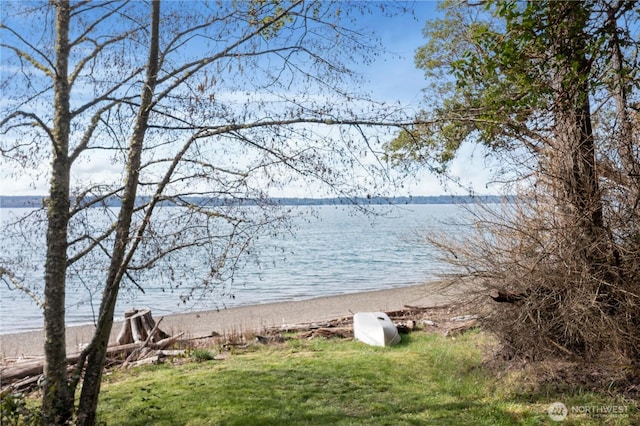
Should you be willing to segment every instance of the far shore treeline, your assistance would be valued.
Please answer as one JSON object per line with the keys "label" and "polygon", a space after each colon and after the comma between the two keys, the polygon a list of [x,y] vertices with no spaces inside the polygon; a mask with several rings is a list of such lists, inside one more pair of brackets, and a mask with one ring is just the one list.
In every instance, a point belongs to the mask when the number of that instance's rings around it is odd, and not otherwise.
{"label": "far shore treeline", "polygon": [[[248,198],[244,199],[234,198],[203,198],[193,197],[183,198],[180,202],[169,200],[162,201],[161,205],[170,206],[181,205],[185,203],[200,205],[232,205],[243,204],[247,206],[268,203],[291,206],[350,205],[356,204],[361,205],[395,205],[418,204],[458,204],[481,203],[499,203],[512,201],[513,196],[483,195],[441,195],[437,196],[365,197],[350,198],[346,197],[328,198],[274,198],[262,200]],[[47,197],[43,196],[0,196],[0,208],[40,208],[46,203]],[[86,198],[85,203],[98,207],[120,207],[120,199],[116,197],[110,197],[98,203],[93,203],[94,199]],[[138,197],[140,204],[147,203],[151,197]]]}

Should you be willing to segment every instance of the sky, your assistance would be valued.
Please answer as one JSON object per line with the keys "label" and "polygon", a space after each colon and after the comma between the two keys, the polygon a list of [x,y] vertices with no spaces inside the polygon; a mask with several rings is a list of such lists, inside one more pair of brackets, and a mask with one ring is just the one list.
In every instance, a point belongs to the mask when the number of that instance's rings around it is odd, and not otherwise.
{"label": "sky", "polygon": [[[404,105],[417,111],[421,109],[423,96],[422,89],[427,86],[423,71],[415,67],[414,56],[417,49],[426,43],[423,33],[426,21],[439,17],[436,1],[423,0],[412,3],[413,15],[402,15],[389,18],[379,14],[371,17],[371,25],[377,28],[376,32],[391,55],[379,59],[369,68],[362,73],[369,78],[373,92],[373,97],[377,99],[400,100]],[[416,174],[413,178],[406,179],[401,192],[412,195],[441,195],[447,192],[466,194],[470,188],[476,194],[498,194],[502,188],[492,182],[493,169],[497,167],[486,156],[485,148],[470,144],[466,144],[461,147],[458,157],[450,164],[450,173],[460,181],[460,186],[451,182],[444,185],[437,177],[430,174],[425,170]]]}
{"label": "sky", "polygon": [[[363,18],[367,27],[372,28],[381,41],[387,52],[376,59],[374,63],[358,70],[363,74],[373,99],[394,103],[398,100],[407,108],[419,111],[421,107],[422,95],[421,89],[427,85],[422,71],[415,68],[413,57],[416,49],[425,42],[422,32],[426,20],[434,18],[438,14],[435,1],[417,1],[412,4],[413,14],[386,17],[373,7],[374,14]],[[440,195],[446,192],[463,193],[470,189],[476,194],[494,194],[499,192],[500,188],[489,185],[492,167],[485,159],[484,150],[480,147],[470,145],[461,147],[458,158],[450,165],[451,174],[460,179],[461,188],[451,184],[444,186],[438,177],[430,175],[427,171],[418,171],[413,176],[403,179],[402,188],[394,195]],[[34,183],[25,178],[9,178],[3,172],[0,187],[0,195],[39,195],[46,194],[48,185],[45,178]],[[303,187],[291,187],[273,195],[281,196],[314,197],[313,188]],[[95,167],[89,163],[80,165],[75,172],[78,177],[86,176],[90,179],[95,180]],[[0,163],[0,168],[6,166]]]}

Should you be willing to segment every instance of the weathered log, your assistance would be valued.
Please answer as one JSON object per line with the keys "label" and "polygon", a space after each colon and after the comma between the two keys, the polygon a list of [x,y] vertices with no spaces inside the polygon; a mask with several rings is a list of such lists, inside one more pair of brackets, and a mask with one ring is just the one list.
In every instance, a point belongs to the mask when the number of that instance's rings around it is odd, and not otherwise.
{"label": "weathered log", "polygon": [[466,314],[468,315],[464,315],[453,317],[449,320],[456,322],[467,322],[469,321],[478,319],[478,315],[474,314]]}
{"label": "weathered log", "polygon": [[[2,371],[2,376],[0,380],[2,384],[2,389],[1,394],[4,395],[8,392],[19,392],[26,391],[33,388],[43,375],[44,365],[44,361],[41,361],[39,365],[33,365],[28,369],[24,366],[9,367]],[[75,363],[79,357],[75,355],[70,362]],[[72,367],[68,365],[67,370],[70,374]]]}
{"label": "weathered log", "polygon": [[42,376],[41,373],[34,376],[29,376],[23,379],[13,383],[5,389],[3,389],[3,395],[6,390],[8,390],[11,392],[16,392],[20,393],[35,386]]}
{"label": "weathered log", "polygon": [[182,356],[186,355],[186,350],[181,349],[179,350],[160,350],[156,351],[156,354],[160,357],[171,357]]}
{"label": "weathered log", "polygon": [[467,331],[474,328],[478,327],[480,324],[477,319],[473,319],[470,321],[468,321],[458,326],[454,327],[447,331],[446,336],[449,337],[456,337],[461,335]]}
{"label": "weathered log", "polygon": [[300,337],[310,339],[317,337],[321,337],[330,338],[332,337],[345,338],[353,337],[353,327],[337,327],[335,328],[321,328],[310,330],[306,333],[301,334]]}
{"label": "weathered log", "polygon": [[[184,334],[184,331],[176,335],[168,337],[157,342],[149,342],[146,346],[152,349],[159,350],[164,349],[178,341]],[[139,342],[135,343],[132,343],[121,345],[112,346],[107,348],[107,354],[124,353],[130,353],[130,351],[140,348],[143,344],[143,342]]]}
{"label": "weathered log", "polygon": [[[163,318],[161,317],[157,324],[155,324],[151,331],[148,334],[146,339],[141,347],[134,350],[127,358],[124,363],[125,365],[135,359],[139,359],[145,357],[141,353],[149,344],[153,338],[156,333]],[[140,317],[142,318],[147,317],[146,316]],[[149,324],[151,323],[147,323],[147,325]]]}
{"label": "weathered log", "polygon": [[124,321],[121,329],[116,339],[117,345],[122,345],[133,341],[133,337],[132,335],[130,317],[134,315],[138,311],[136,310],[125,311],[124,316],[125,320]]}
{"label": "weathered log", "polygon": [[[144,342],[138,342],[136,343],[132,343],[121,345],[111,346],[107,348],[107,355],[122,354],[129,354],[133,351],[140,348],[144,346]],[[176,335],[166,338],[157,342],[150,342],[146,345],[151,349],[158,350],[164,349],[173,344],[181,338],[184,334],[184,331]]]}
{"label": "weathered log", "polygon": [[138,342],[143,342],[146,338],[146,334],[144,330],[141,325],[139,320],[131,320],[130,323],[131,324],[132,336],[133,342],[140,343]]}
{"label": "weathered log", "polygon": [[134,310],[126,311],[124,315],[125,320],[116,340],[119,345],[144,342],[151,336],[151,341],[161,340],[170,336],[156,327],[156,323],[153,319],[150,309]]}
{"label": "weathered log", "polygon": [[[4,386],[0,392],[0,395],[3,397],[10,393],[26,393],[31,391],[35,389],[38,385],[44,374],[38,374],[33,376],[29,376],[20,380],[14,382],[7,386]],[[73,367],[69,366],[67,368],[67,372],[71,374]]]}
{"label": "weathered log", "polygon": [[184,332],[180,332],[179,334],[172,336],[170,336],[156,342],[151,342],[147,345],[149,348],[158,350],[160,349],[164,349],[169,346],[170,346],[179,340],[184,334]]}
{"label": "weathered log", "polygon": [[417,315],[415,314],[426,312],[434,309],[433,307],[415,306],[408,305],[404,305],[404,309],[397,310],[393,311],[387,311],[385,312],[390,319],[396,318],[400,319],[405,318],[408,316]]}
{"label": "weathered log", "polygon": [[[26,379],[30,377],[36,377],[36,381],[39,376],[42,375],[44,367],[44,359],[31,361],[17,364],[0,370],[0,382],[4,388],[6,384],[15,383],[17,380]],[[139,342],[113,346],[107,348],[107,355],[112,356],[116,354],[128,354],[144,345]],[[161,340],[157,342],[149,342],[147,347],[152,350],[161,350],[170,346],[180,339],[184,333],[179,334]],[[75,353],[68,356],[67,362],[70,364],[76,364],[80,353]]]}
{"label": "weathered log", "polygon": [[157,355],[149,357],[144,357],[135,361],[126,363],[122,365],[122,368],[131,368],[140,366],[145,365],[159,364],[161,362],[161,358]]}
{"label": "weathered log", "polygon": [[12,366],[6,367],[0,371],[0,382],[5,383],[31,376],[37,376],[43,373],[44,359],[20,363]]}
{"label": "weathered log", "polygon": [[266,328],[265,331],[270,332],[296,332],[305,331],[322,328],[331,328],[342,327],[353,323],[352,316],[347,317],[342,317],[335,319],[327,321],[319,322],[303,323],[295,324],[284,324],[279,326],[269,327]]}
{"label": "weathered log", "polygon": [[278,334],[276,335],[271,335],[265,336],[257,335],[255,336],[256,342],[263,344],[279,343],[283,343],[287,340],[282,336]]}

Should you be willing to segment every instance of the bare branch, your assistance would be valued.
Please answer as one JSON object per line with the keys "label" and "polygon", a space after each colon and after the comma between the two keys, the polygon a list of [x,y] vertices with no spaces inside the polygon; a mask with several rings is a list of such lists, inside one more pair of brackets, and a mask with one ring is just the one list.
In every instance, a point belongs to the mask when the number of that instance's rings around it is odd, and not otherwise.
{"label": "bare branch", "polygon": [[[77,63],[73,71],[69,77],[69,83],[72,87],[75,81],[82,71],[87,63],[98,56],[102,50],[111,45],[126,39],[137,30],[133,30],[128,32],[124,33],[117,37],[108,40],[108,41],[101,44],[95,44],[94,50],[88,55],[83,58]],[[115,87],[120,87],[123,83],[119,85]],[[88,40],[81,40],[86,42],[90,40]],[[124,80],[128,82],[128,79]],[[107,92],[109,93],[113,91]]]}
{"label": "bare branch", "polygon": [[[177,87],[184,83],[192,75],[199,70],[218,59],[231,55],[233,50],[251,40],[256,36],[262,33],[270,27],[275,25],[291,11],[303,3],[303,0],[299,0],[292,3],[290,7],[282,11],[271,20],[257,27],[229,45],[217,54],[185,64],[173,70],[162,78],[157,79],[159,85],[170,79],[176,77],[175,81],[171,84],[163,91],[156,95],[153,106],[163,99]],[[184,74],[180,77],[177,77],[179,74]]]}
{"label": "bare branch", "polygon": [[[72,217],[82,210],[89,208],[98,204],[102,203],[109,198],[122,191],[123,187],[118,187],[109,190],[97,196],[93,197],[88,201],[86,199],[87,195],[95,191],[97,189],[94,187],[90,187],[81,193],[75,196],[75,202],[74,206],[70,209],[70,216]],[[84,204],[80,205],[82,201],[86,201]]]}
{"label": "bare branch", "polygon": [[[33,119],[33,123],[23,123],[18,126],[35,126],[39,127],[44,130],[52,142],[54,141],[52,130],[44,123],[40,117],[33,113],[24,111],[15,111],[3,119],[0,123],[0,127],[3,127],[10,121],[14,118],[21,117]],[[15,126],[11,126],[8,128],[17,127]]]}
{"label": "bare branch", "polygon": [[[93,24],[89,25],[75,40],[69,42],[69,46],[72,48],[83,42],[87,41],[86,36],[94,30],[100,23],[105,21],[107,18],[116,13],[126,6],[126,2],[121,3],[113,1],[115,2],[99,4],[95,7],[86,9],[80,11],[76,10],[75,13],[84,13],[90,10],[95,8],[99,8],[103,9],[106,5],[115,3],[120,5],[114,9],[112,9],[107,13],[94,20]],[[81,3],[77,5],[72,9],[76,9],[83,4]],[[105,45],[110,44],[111,40],[103,44]],[[89,56],[94,57],[93,53]],[[74,12],[70,15],[73,16]]]}
{"label": "bare branch", "polygon": [[8,288],[12,290],[11,286],[23,292],[28,295],[31,299],[37,303],[38,307],[43,308],[44,306],[44,301],[36,294],[30,289],[22,284],[15,276],[11,271],[1,266],[0,267],[0,279],[6,283]]}
{"label": "bare branch", "polygon": [[94,113],[94,115],[92,116],[90,124],[84,132],[82,138],[71,154],[69,159],[72,164],[78,157],[88,146],[92,138],[93,134],[101,120],[102,114],[109,110],[116,105],[120,104],[120,100],[116,100],[111,102]]}
{"label": "bare branch", "polygon": [[152,124],[148,127],[153,128],[169,130],[197,130],[200,132],[198,136],[199,139],[236,131],[250,129],[265,127],[273,127],[286,126],[300,124],[314,124],[330,126],[361,126],[386,127],[407,128],[417,125],[430,125],[438,122],[440,120],[388,121],[369,119],[327,119],[308,117],[298,117],[300,118],[282,119],[278,119],[272,120],[266,119],[254,122],[245,123],[227,124],[216,126],[174,126],[154,125]]}
{"label": "bare branch", "polygon": [[108,90],[100,96],[94,98],[90,101],[76,109],[71,112],[71,117],[74,118],[78,116],[90,108],[96,105],[101,102],[113,100],[113,105],[120,103],[127,103],[128,100],[131,100],[137,98],[135,96],[121,97],[117,99],[111,99],[110,97],[114,92],[122,87],[128,83],[143,71],[145,67],[139,67],[132,72],[129,77],[125,78],[117,84],[113,86]]}
{"label": "bare branch", "polygon": [[46,54],[25,39],[17,32],[11,28],[3,24],[0,24],[0,29],[5,29],[15,36],[22,42],[44,59],[48,63],[48,67],[43,64],[26,52],[14,46],[3,43],[0,46],[12,50],[18,56],[28,61],[37,69],[43,72],[52,79],[55,77],[55,65],[51,62]]}
{"label": "bare branch", "polygon": [[74,245],[85,240],[89,240],[92,242],[82,250],[78,252],[73,256],[69,257],[67,261],[67,266],[71,266],[96,248],[98,247],[109,257],[111,257],[109,248],[102,245],[103,241],[113,234],[117,226],[117,222],[113,222],[107,230],[97,237],[90,235],[85,235],[73,241],[69,242],[68,246],[71,248]]}

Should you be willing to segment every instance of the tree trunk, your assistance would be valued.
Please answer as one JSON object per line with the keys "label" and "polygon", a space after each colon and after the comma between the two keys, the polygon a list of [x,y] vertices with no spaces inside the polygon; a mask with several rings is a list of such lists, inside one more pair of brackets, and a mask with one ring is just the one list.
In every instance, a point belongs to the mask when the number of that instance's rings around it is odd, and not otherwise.
{"label": "tree trunk", "polygon": [[159,42],[159,27],[160,5],[159,0],[153,0],[151,6],[151,35],[145,83],[142,90],[141,102],[130,144],[126,169],[125,184],[109,271],[101,303],[96,331],[93,339],[90,345],[86,362],[86,369],[78,408],[77,425],[95,425],[97,406],[102,374],[105,362],[108,342],[113,324],[113,317],[121,280],[128,265],[123,264],[130,236],[130,227],[135,204],[145,133],[147,129],[149,116],[153,103],[153,96],[157,81]]}
{"label": "tree trunk", "polygon": [[56,10],[56,28],[54,94],[53,153],[48,209],[47,250],[45,265],[44,342],[45,362],[44,374],[46,378],[43,390],[42,408],[43,424],[65,424],[70,420],[73,410],[73,394],[68,386],[65,334],[65,297],[67,250],[67,232],[69,217],[70,160],[68,155],[70,127],[68,67],[70,7],[68,0],[61,0],[55,4]]}
{"label": "tree trunk", "polygon": [[589,98],[590,88],[588,80],[591,65],[586,55],[586,37],[583,33],[588,12],[581,2],[566,2],[550,6],[559,8],[557,16],[565,17],[558,29],[555,52],[557,64],[556,85],[557,96],[554,105],[556,152],[550,154],[554,157],[551,171],[552,177],[561,183],[556,190],[556,200],[563,216],[563,227],[570,232],[575,229],[576,234],[567,241],[580,250],[586,261],[592,264],[602,262],[602,249],[604,230],[603,207],[596,166],[596,152],[591,120],[590,102]]}

